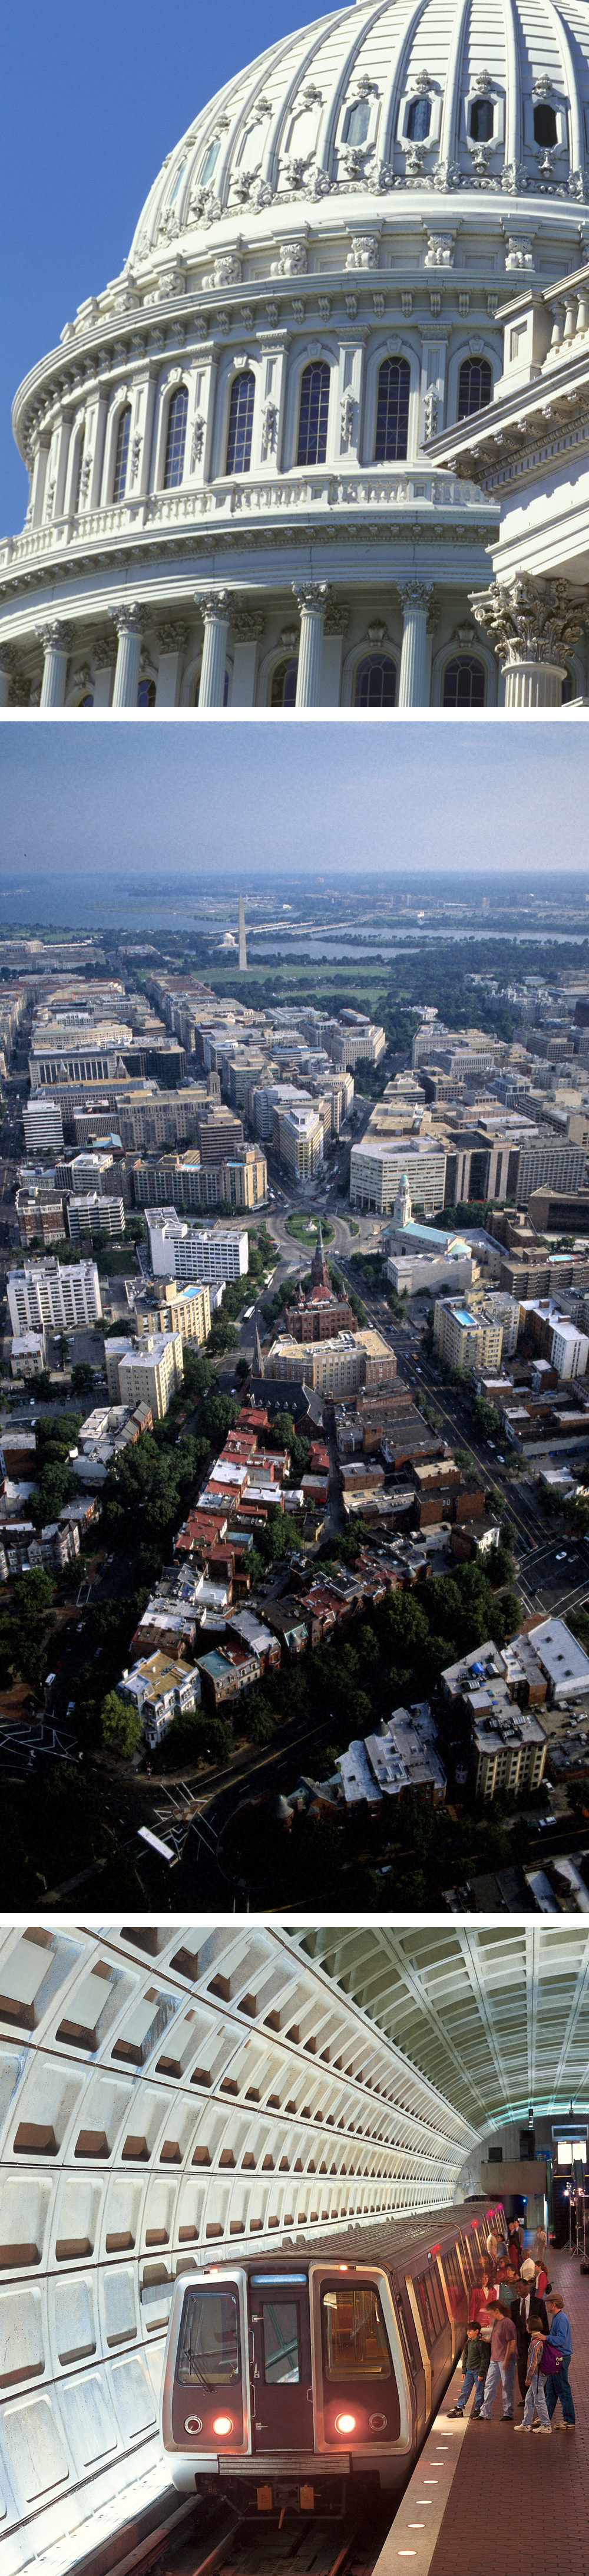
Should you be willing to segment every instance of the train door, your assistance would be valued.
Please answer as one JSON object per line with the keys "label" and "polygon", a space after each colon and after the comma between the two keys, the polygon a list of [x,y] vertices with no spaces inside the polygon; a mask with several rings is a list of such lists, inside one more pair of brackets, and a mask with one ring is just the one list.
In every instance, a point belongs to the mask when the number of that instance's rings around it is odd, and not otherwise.
{"label": "train door", "polygon": [[313,2414],[309,2292],[307,2274],[277,2275],[249,2275],[250,2362],[252,2382],[252,2448],[259,2453],[313,2450]]}

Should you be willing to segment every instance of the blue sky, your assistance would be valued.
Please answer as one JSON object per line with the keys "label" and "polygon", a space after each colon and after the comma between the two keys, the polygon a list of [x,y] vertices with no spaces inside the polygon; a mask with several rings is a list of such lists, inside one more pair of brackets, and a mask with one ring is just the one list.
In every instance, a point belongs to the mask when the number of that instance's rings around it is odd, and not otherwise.
{"label": "blue sky", "polygon": [[584,724],[509,720],[496,726],[473,723],[309,723],[154,723],[150,718],[119,724],[90,717],[86,722],[5,723],[0,729],[0,882],[23,870],[105,872],[180,874],[250,879],[258,869],[273,870],[288,892],[289,873],[431,870],[529,871],[532,888],[540,870],[578,870],[589,886],[587,839],[587,739]]}
{"label": "blue sky", "polygon": [[246,9],[229,0],[218,10],[199,0],[100,0],[98,11],[80,7],[79,0],[31,0],[25,9],[5,0],[2,10],[2,100],[0,128],[3,179],[0,236],[4,310],[0,357],[0,537],[21,527],[26,505],[26,478],[11,436],[10,409],[16,386],[36,359],[58,343],[61,330],[86,295],[99,291],[122,268],[141,207],[165,154],[224,81],[281,36],[325,13],[301,0],[249,0]]}

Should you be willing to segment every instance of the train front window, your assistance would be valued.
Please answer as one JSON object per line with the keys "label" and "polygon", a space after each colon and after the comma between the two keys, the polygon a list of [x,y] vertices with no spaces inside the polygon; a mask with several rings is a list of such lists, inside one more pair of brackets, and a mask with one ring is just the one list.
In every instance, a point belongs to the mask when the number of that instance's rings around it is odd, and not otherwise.
{"label": "train front window", "polygon": [[342,2285],[326,2287],[322,2294],[323,2342],[326,2380],[388,2379],[391,2375],[391,2363],[377,2290],[371,2285]]}
{"label": "train front window", "polygon": [[176,2376],[181,2384],[197,2383],[212,2390],[229,2384],[239,2378],[240,2367],[237,2298],[232,2290],[201,2289],[189,2292],[184,2306]]}
{"label": "train front window", "polygon": [[298,2325],[298,2311],[295,2303],[281,2301],[276,2303],[264,2300],[262,2306],[265,2384],[274,2386],[280,2383],[298,2384],[300,2379]]}

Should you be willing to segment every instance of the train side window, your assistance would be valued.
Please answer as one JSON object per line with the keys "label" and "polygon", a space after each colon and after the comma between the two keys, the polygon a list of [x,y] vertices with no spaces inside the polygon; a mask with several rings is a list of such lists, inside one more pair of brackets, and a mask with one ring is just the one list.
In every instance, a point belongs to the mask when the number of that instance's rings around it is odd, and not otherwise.
{"label": "train side window", "polygon": [[264,2360],[264,2384],[274,2386],[280,2383],[298,2384],[300,2379],[298,2324],[298,2312],[296,2304],[282,2301],[276,2303],[263,2300],[262,2306]]}
{"label": "train side window", "polygon": [[421,2365],[421,2358],[417,2344],[413,2319],[407,2298],[400,2290],[397,2294],[397,2309],[402,2341],[413,2377]]}
{"label": "train side window", "polygon": [[368,2284],[326,2287],[322,2294],[323,2340],[325,2371],[328,2380],[369,2378],[383,2380],[391,2377],[391,2363],[382,2314],[376,2288]]}
{"label": "train side window", "polygon": [[442,2332],[447,2321],[443,2306],[440,2288],[432,2265],[427,2277],[427,2287],[429,2296],[433,2309],[439,2332]]}
{"label": "train side window", "polygon": [[429,2286],[424,2277],[422,2276],[416,2280],[415,2285],[422,2323],[428,2344],[430,2348],[437,2340],[438,2330],[429,2294]]}
{"label": "train side window", "polygon": [[184,2305],[176,2375],[181,2384],[198,2382],[202,2387],[215,2388],[239,2379],[240,2365],[237,2299],[233,2291],[204,2289],[189,2292]]}

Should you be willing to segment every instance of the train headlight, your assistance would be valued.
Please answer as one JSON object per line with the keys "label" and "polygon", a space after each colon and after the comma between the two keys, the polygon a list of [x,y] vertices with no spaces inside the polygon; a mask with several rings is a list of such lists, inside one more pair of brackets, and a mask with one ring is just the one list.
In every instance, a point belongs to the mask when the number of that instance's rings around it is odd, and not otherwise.
{"label": "train headlight", "polygon": [[352,2414],[342,2413],[337,2416],[335,2420],[335,2427],[336,2431],[342,2434],[348,2435],[353,2433],[356,2427],[356,2419]]}
{"label": "train headlight", "polygon": [[227,2436],[233,2430],[232,2419],[227,2416],[223,2415],[213,2420],[213,2432],[219,2436]]}

